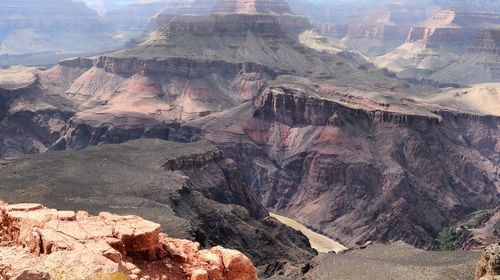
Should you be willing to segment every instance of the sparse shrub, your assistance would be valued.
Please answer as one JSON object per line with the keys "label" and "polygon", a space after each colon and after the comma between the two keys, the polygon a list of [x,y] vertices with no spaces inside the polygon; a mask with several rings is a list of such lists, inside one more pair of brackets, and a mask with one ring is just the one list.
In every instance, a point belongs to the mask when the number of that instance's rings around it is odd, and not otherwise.
{"label": "sparse shrub", "polygon": [[454,242],[457,240],[458,236],[457,231],[451,228],[446,228],[439,233],[437,239],[436,237],[436,242],[440,250],[444,251],[448,251],[454,249]]}

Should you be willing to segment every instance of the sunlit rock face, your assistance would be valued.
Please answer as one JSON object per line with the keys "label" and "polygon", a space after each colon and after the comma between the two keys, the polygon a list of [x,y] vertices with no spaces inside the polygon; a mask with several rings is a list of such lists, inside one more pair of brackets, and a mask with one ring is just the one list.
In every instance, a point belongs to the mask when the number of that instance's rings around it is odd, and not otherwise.
{"label": "sunlit rock face", "polygon": [[257,272],[250,259],[238,251],[217,247],[207,250],[200,250],[200,244],[192,241],[172,238],[165,234],[160,233],[160,225],[135,216],[120,216],[104,212],[96,216],[90,216],[87,212],[61,211],[45,208],[40,204],[30,204],[1,205],[0,212],[1,239],[4,243],[0,247],[0,256],[3,268],[0,276],[4,279],[57,279],[61,277],[78,280],[99,278],[114,279],[138,279],[144,277],[158,279],[206,279],[210,275],[212,279],[225,280],[257,280]]}
{"label": "sunlit rock face", "polygon": [[67,0],[29,1],[15,1],[8,0],[0,2],[0,55],[22,55],[42,53],[74,53],[96,51],[111,46],[112,42],[110,29],[102,24],[97,13],[87,7],[84,3]]}

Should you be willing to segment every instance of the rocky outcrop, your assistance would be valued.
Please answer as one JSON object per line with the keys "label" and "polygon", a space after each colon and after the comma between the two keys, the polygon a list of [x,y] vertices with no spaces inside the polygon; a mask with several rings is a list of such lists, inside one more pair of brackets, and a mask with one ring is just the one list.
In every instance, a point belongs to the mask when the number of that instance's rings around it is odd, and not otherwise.
{"label": "rocky outcrop", "polygon": [[240,252],[219,247],[215,247],[209,250],[200,250],[200,244],[191,241],[172,238],[160,232],[160,225],[135,216],[119,216],[104,212],[92,217],[86,212],[61,211],[46,208],[39,204],[16,204],[14,205],[2,205],[0,209],[0,221],[1,235],[0,256],[2,269],[0,275],[5,279],[60,279],[60,277],[74,279],[89,279],[93,277],[118,277],[122,275],[128,279],[189,279],[248,280],[257,279],[257,272],[251,261]]}
{"label": "rocky outcrop", "polygon": [[202,130],[205,138],[211,140],[238,163],[258,196],[269,209],[286,215],[349,246],[356,246],[370,240],[385,242],[401,240],[418,247],[433,249],[438,233],[475,211],[498,206],[498,183],[497,179],[499,118],[495,116],[477,116],[416,109],[413,114],[399,110],[397,104],[370,102],[366,98],[331,92],[325,93],[320,83],[314,90],[293,85],[268,86],[251,104],[243,105],[229,112],[197,120],[187,124]]}
{"label": "rocky outcrop", "polygon": [[475,280],[494,280],[500,278],[500,243],[496,243],[489,246],[483,251],[480,262],[478,264],[476,269]]}
{"label": "rocky outcrop", "polygon": [[[6,202],[17,203],[26,200],[39,201],[50,207],[63,209],[84,210],[95,216],[102,212],[111,212],[123,215],[133,214],[155,222],[171,237],[196,241],[205,249],[219,245],[242,251],[250,257],[261,273],[278,273],[281,268],[268,271],[267,267],[275,267],[286,263],[293,266],[299,266],[309,260],[314,254],[305,236],[270,217],[267,211],[257,199],[245,181],[245,177],[234,161],[226,158],[213,146],[204,142],[186,144],[146,139],[115,145],[101,145],[78,151],[48,152],[42,155],[33,155],[2,161],[0,165],[0,195]],[[15,174],[23,174],[20,178]]]}

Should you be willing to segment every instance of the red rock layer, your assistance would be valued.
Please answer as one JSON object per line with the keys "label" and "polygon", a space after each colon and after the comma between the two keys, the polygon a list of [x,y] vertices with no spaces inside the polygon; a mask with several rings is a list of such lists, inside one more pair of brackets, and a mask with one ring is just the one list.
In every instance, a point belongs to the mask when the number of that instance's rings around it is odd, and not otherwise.
{"label": "red rock layer", "polygon": [[45,208],[39,204],[18,204],[0,206],[0,241],[0,279],[60,279],[65,277],[69,279],[125,279],[183,279],[202,280],[206,279],[231,280],[247,280],[257,279],[256,269],[248,258],[240,252],[219,247],[215,247],[209,250],[200,250],[200,244],[187,240],[173,239],[160,232],[160,225],[135,216],[119,216],[108,213],[102,213],[97,216],[91,216],[85,212],[61,211]]}

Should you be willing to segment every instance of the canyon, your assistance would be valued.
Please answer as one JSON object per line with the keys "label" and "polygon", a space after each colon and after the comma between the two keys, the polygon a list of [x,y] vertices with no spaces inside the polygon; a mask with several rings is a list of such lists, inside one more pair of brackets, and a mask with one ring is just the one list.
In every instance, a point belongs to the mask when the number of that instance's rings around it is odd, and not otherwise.
{"label": "canyon", "polygon": [[[0,279],[30,279],[31,275],[51,280],[54,260],[67,261],[70,269],[81,255],[100,273],[130,278],[161,279],[161,270],[174,279],[367,279],[403,278],[408,279],[472,279],[482,249],[500,240],[500,152],[499,15],[494,3],[481,1],[486,9],[465,1],[379,1],[371,0],[313,4],[300,0],[191,1],[171,0],[129,4],[97,14],[76,1],[55,25],[65,24],[101,38],[90,50],[76,50],[74,58],[65,50],[47,51],[65,58],[56,63],[42,63],[22,54],[37,67],[15,66],[0,68],[0,189],[1,209]],[[488,249],[483,255],[475,278],[494,277],[494,250]],[[107,232],[96,238],[68,238],[76,233],[67,228],[91,224]],[[244,265],[243,276],[234,276],[224,257],[230,255]],[[132,237],[141,239],[131,242],[120,234],[106,229],[111,228],[144,232]],[[72,13],[75,7],[86,10],[82,21]],[[131,247],[144,242],[150,244],[138,251]],[[39,13],[58,9],[50,4]]]}
{"label": "canyon", "polygon": [[[81,149],[96,145],[118,143],[139,138],[156,138],[180,142],[190,142],[206,139],[218,146],[228,157],[236,160],[251,188],[266,208],[293,217],[303,224],[348,246],[358,246],[370,240],[384,242],[400,240],[421,248],[436,248],[435,239],[439,232],[473,212],[498,206],[498,163],[499,93],[493,85],[463,89],[441,89],[431,86],[411,85],[343,52],[333,53],[310,49],[283,31],[277,16],[262,14],[216,14],[206,17],[180,17],[152,32],[137,46],[105,55],[64,60],[50,69],[4,69],[4,76],[20,77],[17,84],[4,83],[1,101],[6,109],[2,121],[5,131],[0,148],[4,156],[51,150]],[[39,201],[55,208],[68,205],[51,205],[49,201]]]}
{"label": "canyon", "polygon": [[[498,116],[459,113],[420,105],[416,102],[412,104],[414,111],[401,112],[395,103],[377,105],[373,100],[342,93],[321,84],[310,87],[286,81],[290,84],[279,83],[264,88],[258,98],[230,111],[212,115],[187,123],[189,129],[200,129],[206,138],[213,142],[238,162],[258,196],[266,207],[278,213],[286,213],[308,226],[333,238],[350,247],[372,240],[387,242],[391,240],[402,240],[417,247],[434,248],[434,238],[447,222],[460,220],[472,209],[482,209],[486,204],[495,207],[498,203]],[[448,165],[449,159],[460,157],[460,164],[454,160],[452,165]],[[381,131],[391,131],[390,135]]]}
{"label": "canyon", "polygon": [[276,273],[285,266],[300,266],[316,254],[305,236],[270,217],[267,211],[256,199],[233,160],[227,158],[211,144],[200,142],[185,144],[152,139],[143,139],[116,145],[102,145],[79,151],[50,152],[42,155],[31,155],[2,160],[0,171],[0,195],[7,203],[20,203],[35,200],[53,208],[83,210],[97,216],[100,212],[109,212],[121,215],[136,215],[159,224],[164,232],[174,238],[187,239],[198,242],[203,248],[210,248],[217,245],[240,250],[249,256],[262,274]]}

